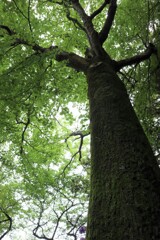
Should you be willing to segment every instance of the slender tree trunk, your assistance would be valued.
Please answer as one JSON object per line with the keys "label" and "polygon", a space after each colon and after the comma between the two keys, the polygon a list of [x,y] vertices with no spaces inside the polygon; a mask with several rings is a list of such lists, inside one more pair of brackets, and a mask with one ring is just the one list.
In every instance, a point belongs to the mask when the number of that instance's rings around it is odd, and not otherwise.
{"label": "slender tree trunk", "polygon": [[88,92],[90,104],[91,134],[91,194],[90,198],[88,222],[87,240],[160,240],[160,184],[159,169],[148,141],[133,109],[131,105],[124,85],[109,64],[104,62],[94,67],[91,65],[87,72],[88,86]]}

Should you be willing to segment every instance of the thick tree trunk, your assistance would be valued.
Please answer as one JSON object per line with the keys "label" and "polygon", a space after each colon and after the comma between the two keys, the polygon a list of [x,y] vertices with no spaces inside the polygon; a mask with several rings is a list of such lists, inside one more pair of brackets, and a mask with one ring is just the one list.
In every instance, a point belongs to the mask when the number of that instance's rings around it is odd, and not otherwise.
{"label": "thick tree trunk", "polygon": [[88,225],[87,240],[160,240],[160,202],[159,169],[148,141],[133,109],[131,105],[124,85],[111,67],[106,63],[99,63],[97,66],[91,65],[87,72],[88,86],[88,92],[90,104],[91,134],[91,192],[89,208]]}

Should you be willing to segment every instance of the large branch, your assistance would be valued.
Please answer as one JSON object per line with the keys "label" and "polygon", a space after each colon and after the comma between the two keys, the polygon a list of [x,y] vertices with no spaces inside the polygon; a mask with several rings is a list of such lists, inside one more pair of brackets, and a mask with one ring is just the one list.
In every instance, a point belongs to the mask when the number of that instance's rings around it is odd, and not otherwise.
{"label": "large branch", "polygon": [[157,49],[155,47],[152,43],[150,43],[147,49],[142,53],[134,56],[130,58],[124,59],[116,62],[115,67],[117,71],[118,71],[123,68],[123,67],[128,66],[135,64],[137,64],[141,62],[150,58],[150,57],[153,53],[157,53]]}
{"label": "large branch", "polygon": [[110,6],[108,11],[108,15],[105,22],[103,27],[99,34],[99,38],[102,45],[105,42],[108,37],[109,33],[113,23],[116,12],[117,6],[117,0],[111,0]]}
{"label": "large branch", "polygon": [[58,46],[51,46],[47,48],[44,48],[36,44],[33,45],[29,43],[29,44],[25,41],[18,39],[16,43],[14,44],[22,44],[26,45],[31,46],[33,50],[37,53],[44,53],[51,52],[55,51],[55,60],[57,60],[59,62],[66,61],[66,65],[76,70],[76,71],[80,71],[84,72],[86,71],[88,67],[88,62],[84,59],[86,58],[80,57],[80,56],[76,54],[63,51],[60,51],[58,48]]}
{"label": "large branch", "polygon": [[65,61],[66,59],[67,63],[67,66],[69,66],[75,69],[75,70],[84,72],[86,71],[88,67],[88,63],[85,59],[85,58],[79,56],[79,55],[72,53],[65,52],[61,52],[56,54],[56,60],[60,62],[61,61]]}
{"label": "large branch", "polygon": [[77,13],[78,13],[80,17],[83,22],[84,27],[86,31],[87,36],[91,47],[92,49],[95,53],[98,56],[103,54],[103,50],[99,40],[99,38],[98,34],[94,28],[93,24],[92,23],[92,19],[88,16],[79,2],[79,0],[72,0],[72,3],[73,7]]}
{"label": "large branch", "polygon": [[[33,51],[37,54],[51,52],[55,51],[55,60],[60,61],[58,62],[65,61],[66,61],[66,65],[71,67],[78,71],[82,71],[84,72],[86,71],[88,66],[88,62],[85,59],[85,58],[79,56],[79,55],[72,53],[61,51],[58,48],[58,46],[51,46],[47,48],[42,47],[39,45],[34,43],[34,44],[31,43],[25,40],[18,38],[15,37],[12,44],[10,45],[13,47],[15,47],[19,45],[25,45],[31,47]],[[7,32],[7,34],[12,36],[13,34],[16,35],[16,33],[11,30],[8,26],[0,25],[0,28],[5,29]]]}

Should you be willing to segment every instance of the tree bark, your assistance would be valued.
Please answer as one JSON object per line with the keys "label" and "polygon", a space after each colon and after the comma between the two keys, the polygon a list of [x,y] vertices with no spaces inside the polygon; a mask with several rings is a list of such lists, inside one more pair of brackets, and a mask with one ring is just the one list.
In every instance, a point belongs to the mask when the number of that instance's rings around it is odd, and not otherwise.
{"label": "tree bark", "polygon": [[160,176],[159,169],[155,158],[146,136],[132,107],[124,85],[109,64],[105,62],[91,65],[86,73],[88,81],[88,95],[90,104],[91,138],[91,190],[89,208],[87,234],[87,240],[160,240],[160,188],[159,190]]}

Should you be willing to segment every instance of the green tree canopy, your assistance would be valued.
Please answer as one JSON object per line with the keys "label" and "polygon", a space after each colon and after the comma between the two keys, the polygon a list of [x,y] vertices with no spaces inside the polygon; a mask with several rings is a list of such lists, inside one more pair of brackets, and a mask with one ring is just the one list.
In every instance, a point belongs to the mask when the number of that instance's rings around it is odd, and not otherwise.
{"label": "green tree canopy", "polygon": [[[0,178],[1,182],[0,191],[0,239],[8,235],[13,239],[19,239],[21,230],[26,233],[29,239],[80,239],[79,229],[86,224],[89,194],[90,162],[90,135],[89,112],[87,89],[87,83],[84,73],[92,53],[90,49],[96,42],[89,41],[88,37],[92,30],[92,26],[88,25],[85,13],[89,16],[104,48],[114,61],[116,69],[126,87],[132,103],[158,160],[160,156],[160,109],[159,105],[160,81],[160,67],[159,60],[160,56],[159,31],[160,3],[155,0],[140,0],[134,1],[124,0],[114,1],[82,0],[78,1],[74,0],[2,0],[0,4],[0,107],[1,114],[0,123]],[[108,33],[104,32],[108,23]]]}

